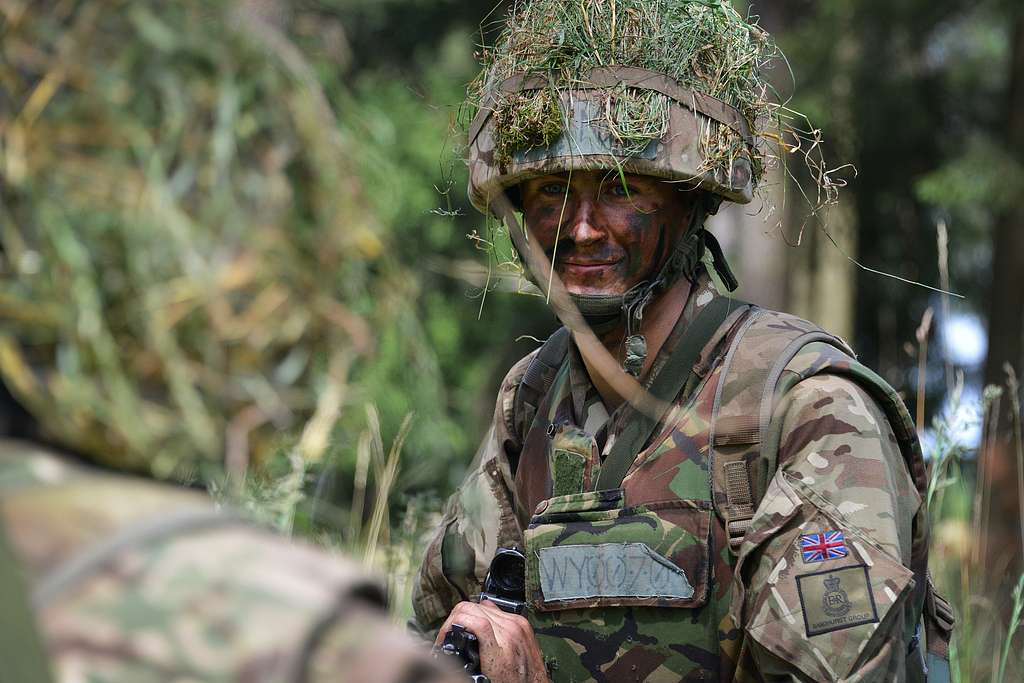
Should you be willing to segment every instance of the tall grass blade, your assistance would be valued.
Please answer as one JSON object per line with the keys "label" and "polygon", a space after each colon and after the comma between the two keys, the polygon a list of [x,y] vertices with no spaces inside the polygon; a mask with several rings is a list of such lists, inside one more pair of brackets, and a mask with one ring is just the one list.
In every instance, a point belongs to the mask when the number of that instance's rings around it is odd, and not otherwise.
{"label": "tall grass blade", "polygon": [[[387,532],[389,519],[388,510],[391,494],[398,472],[401,452],[412,425],[414,415],[408,414],[403,421],[398,433],[393,442],[386,462],[383,467],[377,483],[377,494],[366,542],[366,552],[364,556],[364,564],[369,567],[374,565],[378,545],[381,540],[382,531]],[[379,436],[379,425],[377,433]]]}
{"label": "tall grass blade", "polygon": [[996,679],[997,683],[1005,683],[1006,668],[1013,639],[1020,625],[1022,612],[1024,612],[1024,574],[1021,574],[1013,593],[1013,608],[1010,622],[1007,634],[1002,646],[1001,656],[999,662],[999,667]]}
{"label": "tall grass blade", "polygon": [[928,342],[933,318],[933,310],[930,306],[924,313],[919,327],[916,332],[916,337],[918,344],[918,371],[916,411],[916,427],[919,435],[923,432],[925,415],[926,379]]}
{"label": "tall grass blade", "polygon": [[1020,528],[1021,538],[1020,550],[1024,553],[1024,436],[1022,436],[1022,417],[1020,397],[1020,385],[1014,369],[1011,364],[1007,363],[1003,367],[1007,375],[1007,385],[1009,390],[1012,410],[1012,421],[1016,459],[1019,514],[1018,524]]}
{"label": "tall grass blade", "polygon": [[348,535],[349,543],[356,544],[362,533],[365,508],[365,500],[371,454],[371,436],[368,431],[364,431],[360,436],[356,452],[357,456],[356,468],[354,476],[353,497],[351,505]]}

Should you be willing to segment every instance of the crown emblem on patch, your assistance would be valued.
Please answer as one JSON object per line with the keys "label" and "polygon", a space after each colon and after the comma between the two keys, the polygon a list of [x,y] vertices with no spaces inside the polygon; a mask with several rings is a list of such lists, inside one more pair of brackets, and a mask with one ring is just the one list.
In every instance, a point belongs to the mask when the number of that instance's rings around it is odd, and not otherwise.
{"label": "crown emblem on patch", "polygon": [[830,576],[822,581],[826,589],[822,597],[822,607],[824,612],[831,617],[840,617],[844,616],[851,610],[852,606],[846,592],[840,588],[841,578],[834,576]]}

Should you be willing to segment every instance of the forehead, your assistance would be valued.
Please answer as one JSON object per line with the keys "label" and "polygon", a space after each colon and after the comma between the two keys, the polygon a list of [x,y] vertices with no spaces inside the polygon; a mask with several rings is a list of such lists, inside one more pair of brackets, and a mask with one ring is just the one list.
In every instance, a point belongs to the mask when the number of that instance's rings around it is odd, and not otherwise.
{"label": "forehead", "polygon": [[654,176],[633,174],[627,173],[623,174],[613,168],[608,170],[568,171],[543,175],[527,180],[525,185],[536,187],[551,182],[567,183],[572,186],[606,185],[610,183],[620,183],[624,180],[629,185],[644,185],[652,188],[663,187],[670,192],[679,185]]}

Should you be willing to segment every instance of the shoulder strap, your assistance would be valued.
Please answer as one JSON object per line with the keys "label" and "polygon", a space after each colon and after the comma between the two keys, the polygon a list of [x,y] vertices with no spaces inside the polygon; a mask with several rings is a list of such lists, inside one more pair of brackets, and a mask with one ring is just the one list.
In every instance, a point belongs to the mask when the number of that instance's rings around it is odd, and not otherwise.
{"label": "shoulder strap", "polygon": [[[693,368],[701,352],[730,314],[748,305],[727,297],[720,297],[712,300],[686,327],[676,347],[672,350],[666,363],[654,378],[649,389],[654,398],[667,403],[674,401],[693,373]],[[595,490],[615,489],[619,487],[637,455],[641,451],[664,416],[647,414],[630,406],[631,414],[622,433],[618,435],[607,458],[602,466]],[[681,318],[677,325],[683,324]]]}
{"label": "shoulder strap", "polygon": [[9,546],[3,524],[0,522],[0,604],[2,610],[0,620],[0,683],[49,683],[53,680],[49,666],[47,653],[37,628],[34,614],[30,608],[26,588],[14,555]]}
{"label": "shoulder strap", "polygon": [[[923,496],[927,483],[927,474],[913,422],[899,396],[880,376],[856,361],[855,355],[844,341],[808,322],[782,313],[758,311],[738,333],[724,363],[711,420],[712,467],[717,491],[722,493],[717,508],[729,526],[730,546],[737,550],[751,518],[764,493],[767,483],[776,470],[781,424],[772,421],[778,402],[796,383],[818,374],[842,375],[853,381],[876,400],[888,417],[915,486]],[[796,356],[813,345],[815,349],[806,362],[793,366]],[[925,557],[926,547],[914,547],[914,557]]]}
{"label": "shoulder strap", "polygon": [[737,332],[724,360],[713,406],[709,439],[711,464],[716,507],[726,526],[731,553],[737,552],[755,511],[777,466],[777,443],[773,443],[770,434],[776,398],[791,386],[792,377],[783,375],[791,360],[808,344],[822,342],[847,359],[854,354],[843,341],[808,322],[787,314],[756,309]]}
{"label": "shoulder strap", "polygon": [[[525,432],[531,425],[543,398],[547,393],[567,355],[570,336],[569,329],[563,326],[554,332],[543,344],[528,365],[515,396],[513,413],[516,427],[521,437],[525,437]],[[515,474],[517,463],[512,463],[512,474]]]}

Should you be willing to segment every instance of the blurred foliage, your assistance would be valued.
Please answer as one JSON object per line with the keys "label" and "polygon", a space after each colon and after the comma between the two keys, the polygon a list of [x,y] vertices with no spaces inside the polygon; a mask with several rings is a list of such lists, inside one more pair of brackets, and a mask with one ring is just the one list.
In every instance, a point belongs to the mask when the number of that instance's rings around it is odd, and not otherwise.
{"label": "blurred foliage", "polygon": [[[1020,525],[1010,531],[994,520],[1003,515],[1019,518],[1018,510],[1002,508],[994,483],[1005,474],[998,457],[1003,448],[1019,463],[1024,462],[1024,449],[1017,419],[1017,434],[1010,443],[997,437],[999,402],[1011,402],[1019,415],[1019,386],[1011,373],[1006,387],[987,386],[980,401],[964,401],[962,376],[951,390],[952,400],[948,408],[935,417],[926,455],[931,461],[928,497],[931,510],[930,569],[940,591],[952,604],[957,621],[950,652],[953,681],[1017,681],[1024,675],[1024,660],[1015,641],[1019,642],[1019,624],[1022,605],[1021,585],[1024,578],[1012,552],[1005,551],[1015,546],[1017,534],[1024,534]],[[981,429],[984,436],[977,449],[964,442],[963,434],[973,428]]]}
{"label": "blurred foliage", "polygon": [[[269,18],[203,3],[166,4],[113,2],[65,3],[19,12],[9,8],[4,32],[5,86],[12,103],[5,116],[5,171],[3,240],[4,376],[52,436],[112,465],[182,478],[192,476],[197,465],[222,462],[236,441],[238,466],[266,459],[275,431],[312,415],[320,383],[342,390],[352,361],[369,350],[372,324],[366,302],[389,293],[370,272],[390,273],[395,267],[384,254],[382,236],[348,160],[352,149],[306,62]],[[322,456],[323,444],[306,442],[310,459]]]}
{"label": "blurred foliage", "polygon": [[371,3],[283,3],[260,0],[176,3],[84,0],[0,4],[3,174],[0,250],[0,370],[5,384],[34,415],[48,437],[108,465],[188,481],[219,482],[225,473],[271,483],[299,457],[306,488],[341,503],[348,500],[368,403],[379,407],[382,438],[391,439],[407,415],[415,414],[405,466],[391,492],[448,489],[458,480],[493,405],[491,398],[526,301],[479,307],[486,274],[467,235],[474,227],[463,198],[465,174],[449,132],[473,66],[470,28],[452,24],[431,41],[432,59],[400,80],[386,62],[353,70],[345,20],[382,11]]}
{"label": "blurred foliage", "polygon": [[[912,361],[903,351],[928,307],[939,310],[938,326],[946,325],[947,314],[987,317],[993,279],[992,236],[1002,214],[1019,198],[1024,180],[1021,151],[1009,144],[1008,109],[1014,22],[1024,6],[1008,0],[915,0],[824,3],[794,0],[781,3],[752,3],[752,11],[761,14],[761,24],[774,33],[788,57],[797,80],[783,64],[776,69],[777,86],[824,131],[826,157],[849,161],[858,169],[847,190],[856,230],[856,259],[867,266],[935,286],[942,286],[937,227],[949,228],[948,285],[968,298],[946,308],[935,292],[898,283],[865,270],[857,270],[854,345],[862,359],[908,395],[914,394],[916,374],[906,371]],[[931,346],[929,364],[932,378],[943,376],[944,345]],[[946,382],[929,382],[928,403],[932,411],[943,406]],[[980,391],[982,367],[965,367],[968,383]]]}

